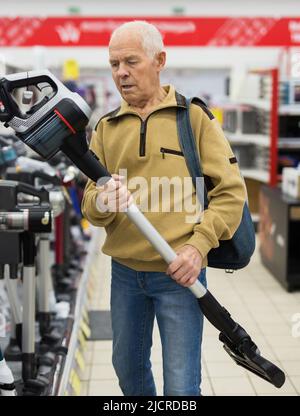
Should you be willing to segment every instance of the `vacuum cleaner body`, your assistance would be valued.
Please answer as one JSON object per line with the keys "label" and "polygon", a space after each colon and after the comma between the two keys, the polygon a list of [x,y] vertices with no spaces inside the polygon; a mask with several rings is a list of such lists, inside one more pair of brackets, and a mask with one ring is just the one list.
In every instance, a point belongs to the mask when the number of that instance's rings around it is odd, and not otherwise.
{"label": "vacuum cleaner body", "polygon": [[[91,110],[88,105],[79,94],[72,92],[67,88],[52,74],[47,70],[41,71],[32,71],[4,76],[0,81],[0,121],[5,122],[6,127],[11,127],[16,133],[17,137],[32,149],[45,159],[49,159],[60,150],[65,138],[85,129],[91,115]],[[38,101],[25,111],[21,111],[21,107],[25,108],[33,102],[34,94]],[[23,90],[21,96],[18,91]]]}

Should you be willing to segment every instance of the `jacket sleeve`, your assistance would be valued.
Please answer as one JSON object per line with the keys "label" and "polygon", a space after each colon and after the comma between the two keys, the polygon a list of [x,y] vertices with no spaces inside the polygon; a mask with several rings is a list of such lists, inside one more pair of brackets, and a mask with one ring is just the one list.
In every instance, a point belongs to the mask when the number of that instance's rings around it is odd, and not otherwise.
{"label": "jacket sleeve", "polygon": [[[81,207],[82,213],[85,218],[92,224],[96,226],[104,227],[110,224],[114,219],[117,213],[113,212],[105,212],[103,213],[98,210],[96,206],[96,199],[99,191],[96,187],[96,183],[89,178],[84,191]],[[102,121],[101,120],[97,127],[97,130],[93,132],[91,141],[90,148],[97,156],[102,164],[106,167],[105,159],[103,149]]]}
{"label": "jacket sleeve", "polygon": [[[208,198],[209,202],[208,209],[203,212],[202,220],[194,226],[194,235],[185,243],[195,246],[204,258],[211,249],[219,246],[219,240],[226,240],[231,238],[240,224],[244,205],[247,199],[247,193],[244,181],[240,173],[239,168],[231,148],[226,138],[218,121],[214,118],[212,119],[202,112],[202,127],[193,132],[197,138],[203,174],[208,176],[211,180],[213,187],[208,193]],[[193,118],[191,113],[191,120],[193,125]],[[198,106],[198,114],[200,109]]]}

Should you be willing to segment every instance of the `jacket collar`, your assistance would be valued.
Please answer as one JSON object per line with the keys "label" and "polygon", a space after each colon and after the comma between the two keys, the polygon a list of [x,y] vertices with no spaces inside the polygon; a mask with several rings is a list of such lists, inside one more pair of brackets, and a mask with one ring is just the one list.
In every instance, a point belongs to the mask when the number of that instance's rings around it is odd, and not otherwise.
{"label": "jacket collar", "polygon": [[[186,108],[186,100],[184,96],[178,93],[175,89],[173,85],[167,85],[163,87],[167,93],[167,94],[163,101],[155,108],[154,108],[150,114],[159,110],[166,108],[181,107]],[[140,116],[136,111],[132,110],[131,106],[122,98],[121,105],[116,113],[115,111],[107,120],[109,121],[123,116],[129,114]]]}

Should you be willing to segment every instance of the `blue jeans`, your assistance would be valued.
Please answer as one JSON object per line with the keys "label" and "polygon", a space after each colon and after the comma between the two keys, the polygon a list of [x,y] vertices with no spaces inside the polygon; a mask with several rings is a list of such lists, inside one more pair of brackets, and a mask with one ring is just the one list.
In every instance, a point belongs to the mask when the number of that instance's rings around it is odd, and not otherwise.
{"label": "blue jeans", "polygon": [[[164,396],[199,396],[201,379],[201,348],[203,325],[203,316],[195,297],[189,289],[178,284],[163,272],[138,272],[112,260],[111,307],[113,338],[113,365],[119,380],[120,387],[125,396],[156,396],[156,389],[151,367],[150,356],[154,320],[156,316],[160,334],[162,346],[164,390]],[[206,286],[206,270],[202,269],[198,279]]]}

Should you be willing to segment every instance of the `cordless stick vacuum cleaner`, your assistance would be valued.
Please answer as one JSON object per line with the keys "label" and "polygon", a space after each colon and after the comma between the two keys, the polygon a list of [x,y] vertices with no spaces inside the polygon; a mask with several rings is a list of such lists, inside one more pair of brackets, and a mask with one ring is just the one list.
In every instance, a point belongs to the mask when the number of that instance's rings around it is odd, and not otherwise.
{"label": "cordless stick vacuum cleaner", "polygon": [[[36,298],[35,294],[36,284],[35,280],[36,234],[47,233],[51,232],[52,214],[51,208],[49,202],[49,194],[45,189],[37,190],[33,187],[29,185],[12,181],[0,180],[0,193],[1,197],[0,214],[0,231],[6,233],[14,235],[19,232],[22,242],[23,284],[23,315],[21,319],[18,312],[20,308],[16,291],[8,291],[9,298],[14,318],[14,322],[17,323],[22,319],[22,377],[24,381],[24,392],[28,392],[40,393],[46,390],[49,383],[46,377],[38,374],[37,357],[35,350],[35,306]],[[18,204],[18,196],[21,193],[37,197],[39,202]]]}
{"label": "cordless stick vacuum cleaner", "polygon": [[[67,90],[52,74],[45,70],[28,72],[6,76],[0,80],[0,120],[15,130],[17,137],[47,160],[60,150],[66,154],[82,172],[94,181],[99,183],[100,177],[102,185],[111,179],[111,175],[100,163],[96,156],[88,147],[84,129],[88,123],[91,111],[85,101],[78,95]],[[220,332],[219,338],[223,343],[225,349],[237,364],[249,370],[279,388],[284,384],[285,378],[283,371],[266,359],[261,356],[259,350],[245,330],[236,322],[232,319],[228,311],[220,305],[210,292],[198,281],[189,287],[198,300],[199,306],[206,317]],[[131,204],[125,213],[168,264],[176,258],[175,252],[139,210],[135,204]],[[19,105],[14,98],[15,91],[20,88],[24,89],[23,100],[26,104],[29,89],[35,88],[40,92],[45,83],[51,86],[53,90],[49,94],[42,98],[26,112],[22,112]]]}
{"label": "cordless stick vacuum cleaner", "polygon": [[[39,234],[38,253],[38,271],[39,277],[37,282],[38,284],[38,315],[37,313],[42,338],[41,342],[53,346],[61,339],[62,335],[56,330],[51,328],[51,320],[52,316],[50,304],[50,296],[54,293],[50,271],[50,245],[49,234],[45,233]],[[38,179],[42,181],[46,184],[49,195],[49,200],[54,218],[61,214],[64,208],[64,195],[60,189],[61,181],[57,176],[53,176],[39,170],[22,169],[18,166],[16,169],[11,167],[6,170],[5,177],[6,180],[20,182],[36,187]],[[18,195],[18,202],[36,202],[37,197],[23,194],[22,199]],[[41,189],[41,185],[36,188]],[[57,189],[52,189],[54,185]]]}

